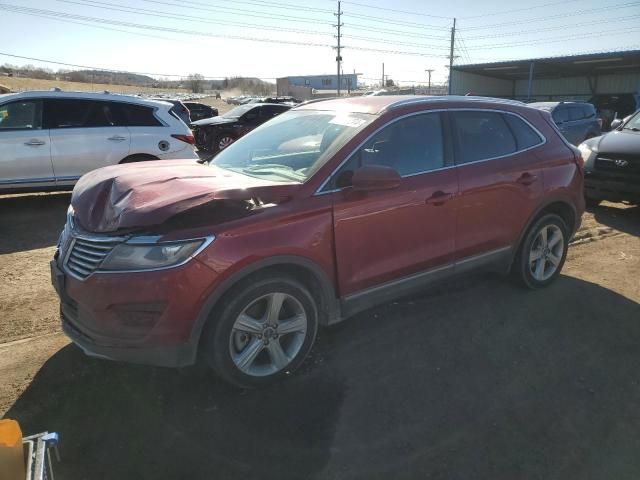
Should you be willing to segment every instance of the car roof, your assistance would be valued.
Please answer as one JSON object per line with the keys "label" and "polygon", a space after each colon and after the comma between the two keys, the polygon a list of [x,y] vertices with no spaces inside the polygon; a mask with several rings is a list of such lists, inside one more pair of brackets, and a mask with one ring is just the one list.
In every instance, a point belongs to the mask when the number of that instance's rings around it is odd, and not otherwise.
{"label": "car roof", "polygon": [[153,100],[130,95],[116,94],[108,92],[97,93],[95,92],[83,92],[61,91],[54,90],[42,91],[35,90],[26,92],[12,93],[0,96],[0,100],[16,100],[33,98],[72,99],[78,99],[110,101],[118,101],[158,107],[159,105],[165,106],[170,105],[166,100]]}
{"label": "car roof", "polygon": [[557,106],[561,104],[572,105],[585,105],[592,106],[592,104],[588,102],[580,101],[552,101],[554,102],[548,101],[550,102],[532,102],[527,105],[538,107],[553,107]]}
{"label": "car roof", "polygon": [[486,97],[464,96],[430,96],[408,95],[382,95],[378,96],[366,96],[331,99],[303,104],[295,108],[299,110],[323,110],[340,111],[353,113],[380,114],[389,110],[415,104],[434,105],[446,102],[455,102],[457,105],[466,103],[470,105],[481,103],[485,104],[502,104],[525,107],[524,103],[519,101]]}

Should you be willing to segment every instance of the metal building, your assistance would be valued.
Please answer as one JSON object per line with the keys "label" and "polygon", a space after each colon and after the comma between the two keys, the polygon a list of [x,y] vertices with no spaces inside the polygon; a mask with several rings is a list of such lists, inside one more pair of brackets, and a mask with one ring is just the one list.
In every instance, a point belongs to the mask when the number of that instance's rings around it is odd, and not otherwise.
{"label": "metal building", "polygon": [[508,61],[480,64],[454,66],[452,70],[452,93],[458,95],[468,94],[516,99],[524,101],[576,100],[594,101],[594,98],[617,97],[624,96],[626,103],[635,99],[635,109],[640,108],[640,50],[626,51],[546,58]]}
{"label": "metal building", "polygon": [[[336,91],[338,86],[337,79],[337,75],[327,75],[292,76],[279,78],[276,80],[277,92],[278,95],[289,95],[301,98],[311,98],[312,91]],[[358,89],[358,74],[342,74],[340,77],[341,90],[345,93]]]}

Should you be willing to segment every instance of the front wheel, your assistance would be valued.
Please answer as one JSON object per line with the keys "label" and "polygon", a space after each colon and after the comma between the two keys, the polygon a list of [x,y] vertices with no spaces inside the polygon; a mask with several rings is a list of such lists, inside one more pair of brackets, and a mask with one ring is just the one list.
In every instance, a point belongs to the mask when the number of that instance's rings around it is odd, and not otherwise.
{"label": "front wheel", "polygon": [[221,134],[216,137],[212,146],[212,151],[218,152],[226,148],[230,145],[235,141],[235,137],[229,134]]}
{"label": "front wheel", "polygon": [[231,383],[244,388],[260,387],[280,379],[300,366],[312,347],[316,334],[318,325],[316,304],[312,296],[304,285],[289,277],[264,279],[239,285],[225,301],[220,310],[220,317],[210,319],[215,322],[205,338],[205,355],[209,364],[219,376]]}
{"label": "front wheel", "polygon": [[554,281],[560,273],[565,261],[568,248],[568,227],[562,218],[554,214],[547,214],[540,218],[530,227],[521,244],[512,267],[512,274],[519,283],[531,289],[545,287]]}

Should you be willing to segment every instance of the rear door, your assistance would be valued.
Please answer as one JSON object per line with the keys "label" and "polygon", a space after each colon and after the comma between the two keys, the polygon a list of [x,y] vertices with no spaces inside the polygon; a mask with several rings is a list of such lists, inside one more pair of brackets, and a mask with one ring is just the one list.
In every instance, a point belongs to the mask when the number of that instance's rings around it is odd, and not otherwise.
{"label": "rear door", "polygon": [[486,254],[508,254],[511,246],[515,245],[524,223],[538,205],[543,189],[542,176],[534,148],[544,142],[543,137],[518,115],[486,110],[466,110],[450,112],[460,190],[458,205],[456,235],[456,257],[460,260]]}
{"label": "rear door", "polygon": [[567,141],[571,143],[572,141],[571,139],[572,135],[568,108],[564,105],[559,105],[552,111],[552,117],[558,128]]}
{"label": "rear door", "polygon": [[24,187],[54,185],[54,175],[51,161],[49,133],[42,123],[42,100],[19,100],[0,105],[0,188],[7,187]]}
{"label": "rear door", "polygon": [[[454,198],[458,188],[455,169],[447,168],[451,159],[444,146],[442,114],[438,113],[424,113],[395,121],[368,139],[365,143],[335,175],[331,183],[327,187],[334,197],[334,227],[336,255],[341,295],[347,295],[439,266],[449,264],[453,257],[455,226]],[[396,169],[403,178],[400,187],[394,190],[367,192],[354,192],[350,187],[350,179],[354,171],[364,165],[384,165]]]}
{"label": "rear door", "polygon": [[584,141],[590,126],[590,122],[586,119],[585,110],[581,105],[571,105],[568,107],[569,115],[569,124],[570,137],[569,141],[574,145],[578,145]]}
{"label": "rear door", "polygon": [[130,134],[126,127],[117,125],[111,111],[110,102],[79,99],[46,99],[44,107],[45,124],[50,127],[51,147],[51,155],[54,171],[58,184],[63,185],[72,184],[82,175],[97,168],[117,164],[129,154]]}

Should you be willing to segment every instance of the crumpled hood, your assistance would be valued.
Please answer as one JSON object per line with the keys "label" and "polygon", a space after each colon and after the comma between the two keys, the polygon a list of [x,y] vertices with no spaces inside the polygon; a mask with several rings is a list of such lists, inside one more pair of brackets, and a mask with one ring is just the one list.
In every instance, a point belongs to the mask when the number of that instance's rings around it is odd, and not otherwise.
{"label": "crumpled hood", "polygon": [[204,165],[189,160],[167,161],[163,160],[111,166],[95,170],[81,177],[74,189],[71,202],[74,209],[76,222],[87,231],[99,233],[158,225],[177,214],[216,200],[258,200],[262,203],[279,203],[287,200],[301,184],[274,182],[251,177],[212,166]]}
{"label": "crumpled hood", "polygon": [[199,120],[191,123],[191,125],[197,127],[216,124],[226,124],[235,122],[238,118],[229,118],[221,116],[218,116]]}
{"label": "crumpled hood", "polygon": [[613,131],[604,135],[598,139],[597,148],[599,153],[610,154],[622,154],[637,155],[640,150],[640,132],[626,131]]}

